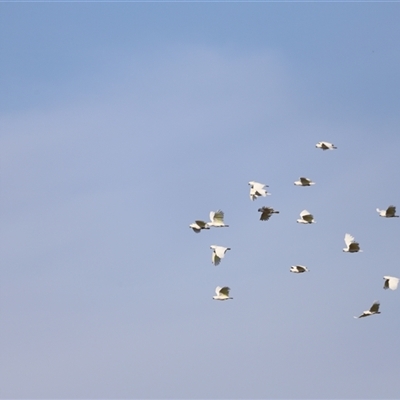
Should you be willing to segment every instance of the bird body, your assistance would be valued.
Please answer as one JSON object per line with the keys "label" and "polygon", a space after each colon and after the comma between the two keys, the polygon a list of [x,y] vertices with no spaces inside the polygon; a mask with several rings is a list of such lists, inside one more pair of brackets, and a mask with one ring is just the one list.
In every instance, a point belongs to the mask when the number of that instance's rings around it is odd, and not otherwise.
{"label": "bird body", "polygon": [[294,182],[294,185],[299,186],[310,186],[315,184],[315,182],[314,182],[308,178],[302,177],[300,177],[299,180]]}
{"label": "bird body", "polygon": [[386,290],[387,289],[396,290],[398,286],[398,284],[400,280],[399,278],[388,276],[384,276],[383,279],[385,279],[384,286],[383,288]]}
{"label": "bird body", "polygon": [[355,319],[365,317],[376,314],[380,314],[379,307],[380,307],[380,303],[377,301],[373,303],[373,304],[369,310],[365,311],[359,316],[358,317],[354,316]]}
{"label": "bird body", "polygon": [[333,144],[328,142],[320,141],[322,142],[318,142],[316,145],[317,148],[321,148],[323,150],[333,150],[338,148]]}
{"label": "bird body", "polygon": [[265,207],[265,206],[258,209],[258,212],[261,212],[260,220],[262,221],[266,221],[269,220],[273,213],[279,213],[279,211],[277,211],[270,207]]}
{"label": "bird body", "polygon": [[354,237],[348,233],[346,233],[345,236],[344,240],[347,247],[345,248],[343,248],[343,252],[347,252],[351,253],[362,252],[362,250],[361,250],[358,242],[356,242]]}
{"label": "bird body", "polygon": [[392,205],[391,205],[385,210],[380,210],[378,207],[376,210],[382,218],[383,217],[388,218],[399,217],[399,216],[394,214],[396,214],[396,207]]}
{"label": "bird body", "polygon": [[209,215],[210,218],[210,222],[206,223],[207,227],[229,227],[229,225],[226,225],[224,222],[224,213],[222,210],[218,210],[216,211],[211,211]]}
{"label": "bird body", "polygon": [[256,199],[261,196],[264,197],[271,194],[264,188],[267,187],[269,186],[265,184],[253,181],[251,181],[249,182],[250,188],[250,199],[254,201]]}
{"label": "bird body", "polygon": [[213,299],[222,301],[224,300],[233,299],[233,298],[229,296],[230,288],[226,286],[222,287],[219,286],[215,288],[216,296],[213,296]]}
{"label": "bird body", "polygon": [[212,262],[215,266],[219,265],[222,258],[224,258],[225,254],[227,250],[231,250],[231,248],[227,247],[219,246],[215,245],[211,245],[210,248],[213,249],[212,258]]}
{"label": "bird body", "polygon": [[297,273],[302,273],[307,272],[309,271],[307,267],[300,265],[295,265],[290,268],[290,272]]}
{"label": "bird body", "polygon": [[189,225],[189,226],[195,233],[199,233],[201,230],[206,229],[210,229],[206,222],[200,220],[196,220],[195,222]]}
{"label": "bird body", "polygon": [[300,217],[302,217],[296,221],[299,223],[304,224],[309,224],[316,223],[316,221],[314,221],[314,219],[313,215],[306,210],[304,210],[300,213]]}

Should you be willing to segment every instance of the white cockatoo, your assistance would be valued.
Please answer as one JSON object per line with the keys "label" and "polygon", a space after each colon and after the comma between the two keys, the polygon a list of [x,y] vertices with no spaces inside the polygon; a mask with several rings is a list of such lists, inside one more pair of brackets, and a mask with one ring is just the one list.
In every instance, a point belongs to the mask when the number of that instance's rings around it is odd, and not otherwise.
{"label": "white cockatoo", "polygon": [[383,279],[385,280],[383,289],[384,287],[385,291],[387,289],[396,290],[400,279],[395,277],[388,276],[384,276]]}
{"label": "white cockatoo", "polygon": [[270,207],[265,207],[265,206],[258,209],[258,212],[261,212],[260,220],[262,221],[266,221],[269,220],[273,213],[279,213],[279,211],[277,211]]}
{"label": "white cockatoo", "polygon": [[216,296],[213,296],[214,301],[215,300],[219,300],[223,301],[224,300],[233,299],[233,298],[229,296],[230,288],[226,286],[222,287],[219,286],[215,288]]}
{"label": "white cockatoo", "polygon": [[314,182],[308,178],[302,177],[300,177],[299,180],[294,182],[294,185],[299,186],[310,186],[315,184],[315,182]]}
{"label": "white cockatoo", "polygon": [[379,307],[380,307],[380,303],[377,301],[375,301],[369,310],[365,311],[359,316],[354,316],[355,319],[365,317],[376,314],[380,314]]}
{"label": "white cockatoo", "polygon": [[227,250],[231,250],[231,248],[227,247],[219,246],[215,245],[211,245],[210,248],[213,250],[212,255],[212,262],[215,266],[219,265],[222,258],[224,258],[225,254]]}
{"label": "white cockatoo", "polygon": [[345,248],[343,248],[343,252],[348,252],[352,253],[361,252],[363,251],[361,250],[358,242],[356,242],[354,237],[348,233],[346,233],[345,236],[344,240],[347,247]]}
{"label": "white cockatoo", "polygon": [[250,181],[248,184],[250,185],[250,199],[253,200],[254,200],[261,196],[264,197],[271,194],[264,188],[267,187],[269,186],[262,183],[259,183],[254,181]]}
{"label": "white cockatoo", "polygon": [[321,141],[322,142],[318,142],[316,145],[317,148],[321,148],[323,150],[330,150],[337,149],[337,148],[334,144],[327,142]]}
{"label": "white cockatoo", "polygon": [[307,272],[309,271],[307,267],[300,265],[295,265],[290,268],[290,272],[297,273],[302,273]]}
{"label": "white cockatoo", "polygon": [[195,233],[199,233],[201,230],[206,229],[210,229],[210,228],[205,221],[197,220],[195,222],[189,225],[189,226]]}
{"label": "white cockatoo", "polygon": [[218,210],[216,211],[211,211],[209,215],[210,218],[210,222],[206,223],[207,227],[229,227],[229,225],[226,225],[224,222],[224,213],[222,210]]}
{"label": "white cockatoo", "polygon": [[385,210],[380,210],[378,207],[376,210],[379,214],[382,217],[391,218],[395,217],[399,217],[399,216],[394,214],[396,214],[396,207],[392,205],[391,205]]}
{"label": "white cockatoo", "polygon": [[300,213],[300,217],[302,217],[296,221],[299,223],[304,224],[309,224],[316,223],[316,221],[314,221],[314,219],[313,215],[306,210],[304,210]]}

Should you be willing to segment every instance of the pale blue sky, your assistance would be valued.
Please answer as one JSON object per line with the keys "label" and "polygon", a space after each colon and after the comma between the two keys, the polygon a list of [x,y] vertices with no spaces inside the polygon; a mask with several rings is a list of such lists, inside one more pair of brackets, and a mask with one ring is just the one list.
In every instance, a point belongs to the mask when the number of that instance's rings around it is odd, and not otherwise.
{"label": "pale blue sky", "polygon": [[[1,398],[400,398],[399,332],[400,291],[383,291],[383,275],[400,276],[398,254],[400,219],[384,220],[374,210],[396,204],[400,210],[399,161],[400,94],[399,3],[376,3],[0,3],[0,136],[1,166],[0,394]],[[230,227],[193,234],[187,225],[221,207]],[[250,202],[248,183],[251,179],[269,184],[271,197]],[[211,264],[211,244],[228,246],[232,249],[217,268]],[[345,232],[355,235],[364,253],[343,254]],[[216,285],[230,285],[234,300],[220,303],[212,300]],[[352,318],[370,307],[374,300],[381,300],[381,315],[358,320]],[[259,222],[258,208],[266,204],[281,211],[267,222]],[[317,224],[303,227],[295,222],[304,207],[314,214]],[[324,153],[314,147],[321,139],[335,143],[339,150]],[[307,189],[292,185],[301,176],[311,177],[317,184]],[[311,272],[300,276],[288,272],[293,264],[307,265]]]}

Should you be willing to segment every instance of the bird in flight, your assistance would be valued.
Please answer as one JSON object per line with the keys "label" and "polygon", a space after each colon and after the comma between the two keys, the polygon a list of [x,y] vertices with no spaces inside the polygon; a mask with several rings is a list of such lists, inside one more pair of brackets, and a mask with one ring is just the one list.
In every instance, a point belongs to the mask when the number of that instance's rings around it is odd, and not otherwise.
{"label": "bird in flight", "polygon": [[295,265],[290,268],[290,272],[297,273],[302,273],[307,272],[309,271],[307,267],[300,265]]}
{"label": "bird in flight", "polygon": [[294,182],[294,185],[299,186],[310,186],[315,184],[315,182],[314,182],[308,178],[302,177],[300,177],[299,180]]}
{"label": "bird in flight", "polygon": [[304,210],[300,213],[300,217],[302,217],[296,221],[299,223],[304,224],[310,224],[315,223],[313,215],[306,210]]}
{"label": "bird in flight", "polygon": [[369,310],[365,311],[359,316],[358,317],[354,316],[355,319],[369,316],[376,314],[380,314],[379,307],[380,307],[380,303],[377,301],[375,301]]}
{"label": "bird in flight", "polygon": [[206,224],[208,227],[229,227],[229,225],[226,225],[224,222],[224,213],[222,210],[219,210],[215,211],[211,211],[209,215],[211,221]]}
{"label": "bird in flight", "polygon": [[318,142],[316,145],[317,148],[321,148],[323,150],[330,150],[337,149],[337,148],[334,144],[327,142],[321,141],[322,142]]}
{"label": "bird in flight", "polygon": [[215,288],[216,296],[213,296],[214,301],[215,300],[219,300],[223,301],[224,300],[233,299],[233,298],[229,296],[230,288],[226,286],[222,287],[219,286]]}
{"label": "bird in flight", "polygon": [[395,277],[388,276],[384,276],[383,279],[385,280],[383,288],[386,290],[387,289],[396,290],[400,279]]}
{"label": "bird in flight", "polygon": [[263,221],[268,221],[272,215],[272,214],[277,213],[279,213],[279,211],[277,211],[270,207],[265,207],[265,206],[258,209],[258,212],[261,212],[260,220]]}
{"label": "bird in flight", "polygon": [[399,216],[394,214],[396,214],[396,207],[392,205],[391,205],[385,210],[380,210],[378,207],[376,210],[379,214],[382,217],[391,218],[395,217],[399,217]]}
{"label": "bird in flight", "polygon": [[269,186],[262,183],[259,183],[254,181],[250,181],[249,183],[250,187],[250,199],[254,201],[256,199],[261,196],[264,197],[271,194],[264,188],[267,187]]}
{"label": "bird in flight", "polygon": [[189,225],[190,228],[196,233],[198,233],[202,231],[200,230],[206,229],[210,229],[210,228],[205,221],[197,220],[195,222]]}
{"label": "bird in flight", "polygon": [[219,265],[222,258],[224,258],[225,254],[227,250],[231,250],[231,248],[227,247],[219,246],[215,245],[211,245],[210,248],[213,250],[212,255],[212,262],[215,266]]}
{"label": "bird in flight", "polygon": [[348,233],[346,233],[345,236],[344,240],[347,247],[345,248],[343,248],[343,252],[348,252],[352,253],[361,252],[363,251],[361,250],[358,242],[356,242],[354,237]]}

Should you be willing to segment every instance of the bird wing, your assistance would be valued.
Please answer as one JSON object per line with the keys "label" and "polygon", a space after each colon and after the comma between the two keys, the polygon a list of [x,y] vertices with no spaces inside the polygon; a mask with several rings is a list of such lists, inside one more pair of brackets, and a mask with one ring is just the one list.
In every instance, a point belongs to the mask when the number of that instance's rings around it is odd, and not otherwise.
{"label": "bird wing", "polygon": [[350,251],[351,250],[355,252],[360,250],[359,244],[358,242],[355,242],[351,243],[348,245]]}
{"label": "bird wing", "polygon": [[206,226],[206,222],[205,222],[201,220],[196,220],[195,222],[199,227],[204,229]]}
{"label": "bird wing", "polygon": [[306,185],[310,183],[310,180],[309,179],[304,177],[300,177],[300,182],[304,185]]}
{"label": "bird wing", "polygon": [[398,286],[399,281],[400,279],[395,277],[388,276],[384,276],[385,282],[384,289],[386,289],[390,288],[392,290],[396,290]]}
{"label": "bird wing", "polygon": [[312,222],[313,220],[313,215],[308,212],[307,210],[303,210],[300,214],[301,218],[306,221],[308,222]]}
{"label": "bird wing", "polygon": [[389,286],[390,277],[384,277],[385,280],[383,288],[386,290],[390,287]]}
{"label": "bird wing", "polygon": [[217,254],[215,255],[221,259],[223,258],[227,249],[227,248],[220,246],[215,246],[214,251]]}
{"label": "bird wing", "polygon": [[345,236],[344,240],[346,245],[347,245],[348,248],[352,242],[353,244],[354,240],[355,240],[353,236],[348,233],[346,233]]}
{"label": "bird wing", "polygon": [[220,263],[221,258],[217,256],[216,252],[215,254],[215,249],[212,254],[212,263],[216,266],[218,266]]}
{"label": "bird wing", "polygon": [[377,312],[379,311],[380,303],[378,302],[374,302],[369,311],[372,312],[376,313]]}
{"label": "bird wing", "polygon": [[[224,220],[223,222],[224,216],[224,212],[222,210],[218,210],[218,211],[210,213],[210,219],[211,221],[219,223],[224,224]],[[211,215],[211,214],[213,214],[212,218]]]}
{"label": "bird wing", "polygon": [[299,272],[305,272],[306,268],[305,270],[305,267],[299,265],[297,266],[296,267]]}
{"label": "bird wing", "polygon": [[218,296],[220,294],[220,290],[223,288],[219,286],[217,286],[215,290],[215,292]]}
{"label": "bird wing", "polygon": [[257,211],[261,212],[260,220],[265,221],[269,220],[273,212],[273,209],[268,207],[262,207]]}
{"label": "bird wing", "polygon": [[389,217],[393,217],[395,215],[396,211],[396,207],[391,205],[391,206],[388,207],[386,211],[386,216]]}
{"label": "bird wing", "polygon": [[229,297],[229,293],[230,289],[229,287],[222,287],[221,289],[220,287],[219,293],[226,296],[227,297]]}
{"label": "bird wing", "polygon": [[325,150],[330,148],[329,147],[327,144],[328,143],[323,142],[321,142],[321,148]]}

